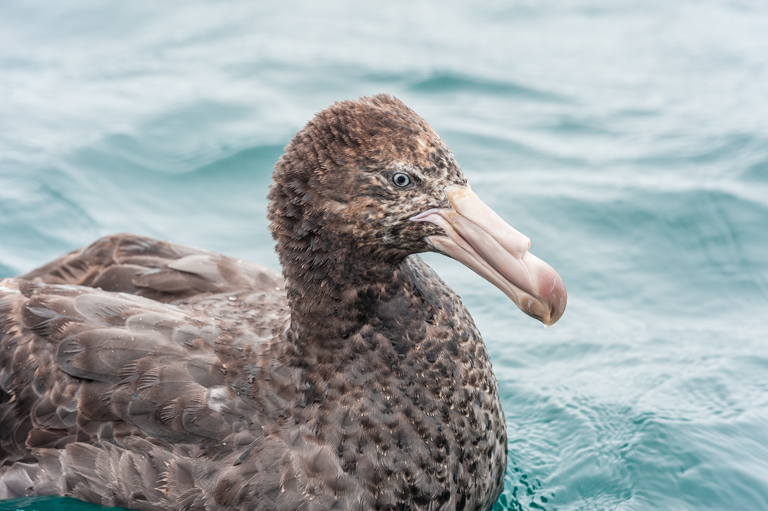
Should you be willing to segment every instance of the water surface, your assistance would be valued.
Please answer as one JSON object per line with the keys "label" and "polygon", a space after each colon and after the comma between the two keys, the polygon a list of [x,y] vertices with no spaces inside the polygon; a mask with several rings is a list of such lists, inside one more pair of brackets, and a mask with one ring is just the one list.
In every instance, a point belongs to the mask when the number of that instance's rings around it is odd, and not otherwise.
{"label": "water surface", "polygon": [[[390,2],[374,5],[356,2],[105,2],[74,0],[65,2],[2,2],[0,17],[0,277],[14,276],[108,233],[128,231],[227,253],[278,267],[264,214],[271,169],[292,135],[316,112],[336,100],[383,92],[395,94],[427,119],[453,150],[475,190],[488,204],[533,241],[533,252],[557,269],[568,286],[569,304],[563,320],[547,331],[518,311],[502,294],[454,261],[434,255],[425,258],[462,297],[485,338],[499,383],[509,432],[509,462],[505,490],[495,509],[602,510],[768,510],[768,29],[768,4],[736,0],[498,2]],[[2,502],[2,509],[68,509],[64,500]]]}

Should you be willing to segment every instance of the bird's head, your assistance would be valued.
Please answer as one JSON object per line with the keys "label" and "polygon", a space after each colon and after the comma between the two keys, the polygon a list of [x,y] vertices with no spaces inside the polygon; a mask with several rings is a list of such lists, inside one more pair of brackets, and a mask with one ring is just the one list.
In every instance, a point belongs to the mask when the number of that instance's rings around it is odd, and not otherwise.
{"label": "bird's head", "polygon": [[343,251],[361,259],[398,263],[411,254],[426,252],[439,252],[460,261],[503,291],[522,311],[549,326],[560,318],[566,306],[566,292],[562,280],[551,267],[528,252],[531,241],[506,223],[473,193],[453,155],[433,129],[416,113],[392,96],[378,95],[357,100],[339,102],[320,112],[294,137],[277,165],[270,194],[269,219],[282,264],[298,263],[317,268],[335,264],[334,258],[327,255]]}

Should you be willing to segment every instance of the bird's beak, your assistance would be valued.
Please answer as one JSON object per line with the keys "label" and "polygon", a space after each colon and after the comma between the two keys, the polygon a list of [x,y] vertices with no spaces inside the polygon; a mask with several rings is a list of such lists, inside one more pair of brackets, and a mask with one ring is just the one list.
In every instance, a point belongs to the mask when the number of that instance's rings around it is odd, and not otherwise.
{"label": "bird's beak", "polygon": [[436,250],[464,264],[500,289],[525,313],[539,320],[548,327],[555,323],[562,315],[566,307],[567,293],[562,279],[550,266],[529,252],[530,240],[501,219],[497,214],[480,200],[469,187],[451,186],[444,190],[453,208],[431,209],[416,216],[410,220],[433,222],[445,230],[447,236],[431,236],[426,239]]}

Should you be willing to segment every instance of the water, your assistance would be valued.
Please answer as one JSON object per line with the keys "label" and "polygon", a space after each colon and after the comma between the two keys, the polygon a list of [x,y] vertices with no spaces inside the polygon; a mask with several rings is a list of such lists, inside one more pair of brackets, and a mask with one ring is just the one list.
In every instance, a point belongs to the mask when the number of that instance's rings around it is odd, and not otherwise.
{"label": "water", "polygon": [[[463,298],[487,341],[508,421],[510,457],[506,488],[495,509],[600,510],[768,510],[768,18],[768,4],[744,0],[486,2],[482,6],[456,2],[281,2],[77,2],[2,2],[0,18],[0,277],[13,276],[110,232],[129,231],[223,252],[278,267],[265,220],[266,191],[272,166],[291,137],[315,112],[337,100],[381,92],[394,93],[428,120],[452,148],[478,195],[533,241],[533,252],[556,267],[568,286],[570,304],[562,321],[548,331],[518,312],[502,294],[457,263],[435,255],[426,258]],[[14,509],[64,509],[55,501],[11,503]]]}

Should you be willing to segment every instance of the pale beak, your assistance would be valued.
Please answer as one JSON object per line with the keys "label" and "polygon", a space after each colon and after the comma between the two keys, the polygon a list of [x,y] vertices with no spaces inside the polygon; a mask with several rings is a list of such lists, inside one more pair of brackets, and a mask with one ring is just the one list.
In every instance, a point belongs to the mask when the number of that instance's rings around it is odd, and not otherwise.
{"label": "pale beak", "polygon": [[476,196],[469,187],[452,186],[444,189],[453,209],[432,209],[415,216],[410,220],[432,222],[444,229],[448,236],[431,236],[426,239],[436,250],[464,264],[500,289],[525,313],[539,320],[548,327],[555,323],[562,315],[566,307],[567,293],[562,279],[550,266],[529,252],[530,240],[505,222]]}

